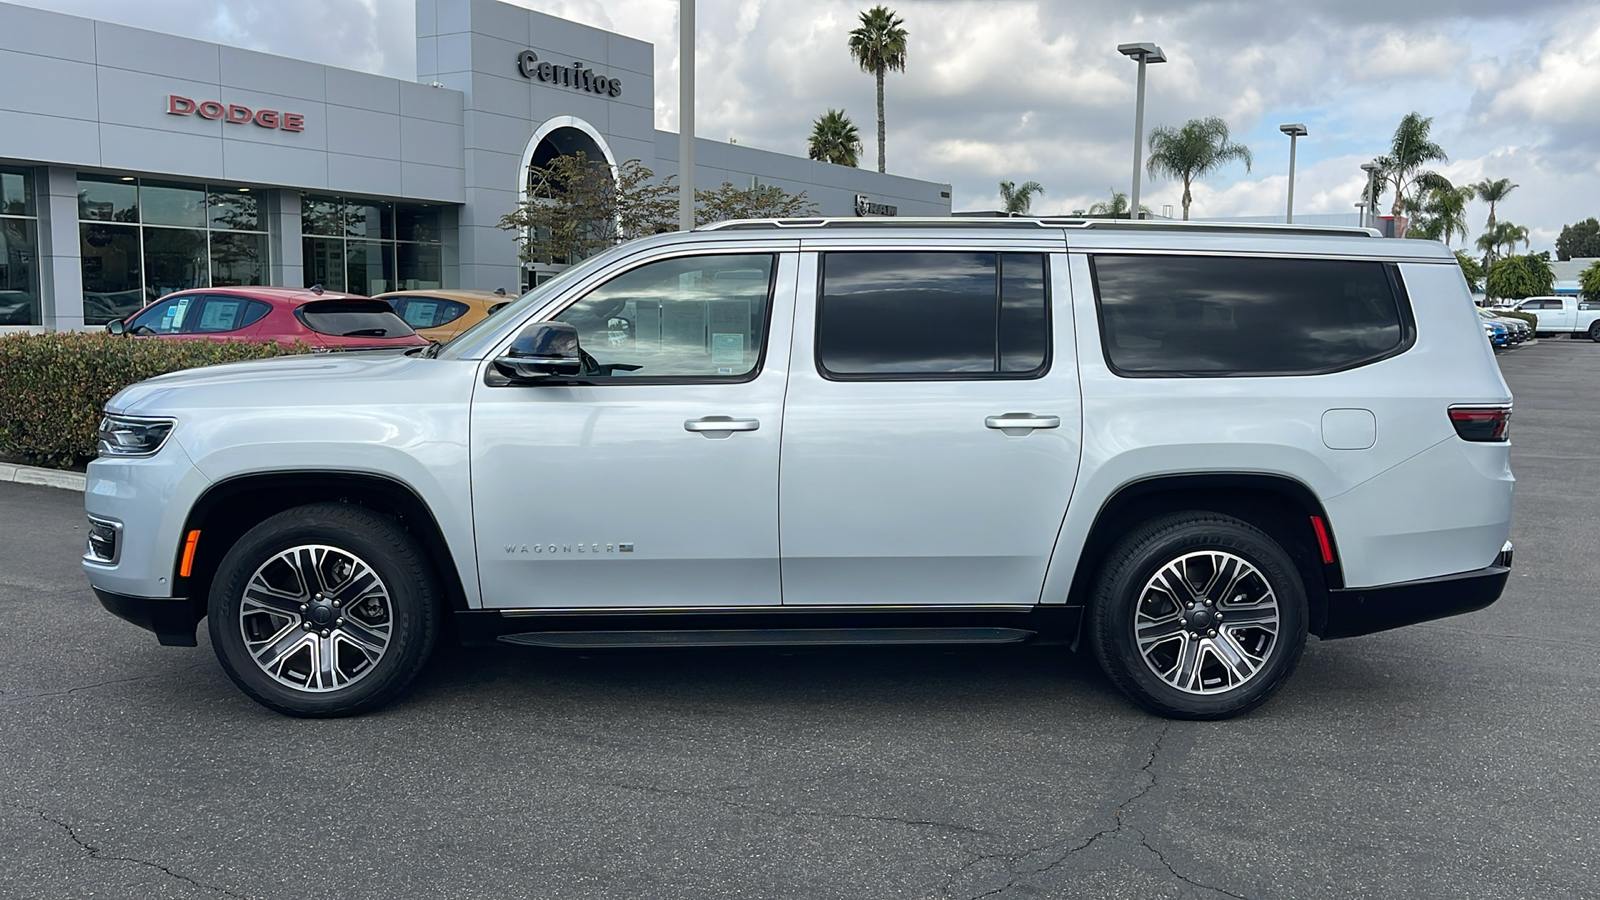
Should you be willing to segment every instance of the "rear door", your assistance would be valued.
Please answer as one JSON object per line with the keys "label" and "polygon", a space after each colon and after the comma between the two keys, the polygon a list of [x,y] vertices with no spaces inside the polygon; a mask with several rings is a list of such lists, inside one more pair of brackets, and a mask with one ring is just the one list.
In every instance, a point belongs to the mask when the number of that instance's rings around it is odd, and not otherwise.
{"label": "rear door", "polygon": [[894,250],[840,240],[803,255],[783,434],[780,514],[784,605],[978,606],[1035,604],[1072,489],[1079,460],[1080,408],[1068,282],[1060,238],[1027,243],[906,245]]}

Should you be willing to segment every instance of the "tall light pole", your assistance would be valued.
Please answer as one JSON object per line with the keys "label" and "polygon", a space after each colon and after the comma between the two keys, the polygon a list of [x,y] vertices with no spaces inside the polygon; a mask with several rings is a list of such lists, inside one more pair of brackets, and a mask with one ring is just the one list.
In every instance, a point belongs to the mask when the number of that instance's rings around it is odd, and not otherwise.
{"label": "tall light pole", "polygon": [[680,182],[679,201],[679,231],[691,231],[695,225],[694,202],[694,131],[695,91],[694,87],[695,65],[694,38],[694,0],[680,0],[680,103],[679,178]]}
{"label": "tall light pole", "polygon": [[1162,63],[1167,61],[1161,49],[1153,43],[1142,42],[1118,45],[1118,52],[1138,61],[1137,93],[1132,188],[1130,198],[1130,218],[1137,220],[1140,216],[1139,210],[1142,155],[1146,67],[1147,63]]}
{"label": "tall light pole", "polygon": [[1359,166],[1367,175],[1366,212],[1365,227],[1376,227],[1376,199],[1374,183],[1375,176],[1380,167],[1374,162],[1369,162]]}
{"label": "tall light pole", "polygon": [[1293,218],[1293,207],[1295,180],[1296,144],[1298,136],[1305,136],[1309,133],[1302,123],[1280,125],[1280,131],[1289,136],[1291,141],[1289,163],[1288,194],[1286,217],[1286,224],[1292,224]]}

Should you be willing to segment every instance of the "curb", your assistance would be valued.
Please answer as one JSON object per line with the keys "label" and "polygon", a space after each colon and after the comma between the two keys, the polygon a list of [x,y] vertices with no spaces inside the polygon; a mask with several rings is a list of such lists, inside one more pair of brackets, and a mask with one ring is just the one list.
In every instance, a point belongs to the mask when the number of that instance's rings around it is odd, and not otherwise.
{"label": "curb", "polygon": [[0,464],[0,483],[16,483],[52,487],[83,492],[86,488],[86,476],[81,473],[20,465]]}

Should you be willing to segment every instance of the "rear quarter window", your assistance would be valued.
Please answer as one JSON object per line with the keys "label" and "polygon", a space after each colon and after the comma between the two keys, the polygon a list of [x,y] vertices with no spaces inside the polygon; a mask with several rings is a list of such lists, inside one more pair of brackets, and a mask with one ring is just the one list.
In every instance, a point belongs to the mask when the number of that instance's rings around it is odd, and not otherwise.
{"label": "rear quarter window", "polygon": [[391,338],[416,334],[394,311],[386,302],[379,300],[326,300],[307,303],[296,312],[297,317],[308,327],[318,333],[331,336]]}
{"label": "rear quarter window", "polygon": [[1090,258],[1106,362],[1118,374],[1131,377],[1221,377],[1319,374],[1357,367],[1404,352],[1414,341],[1414,324],[1397,267],[1378,261],[1166,255],[1107,255]]}

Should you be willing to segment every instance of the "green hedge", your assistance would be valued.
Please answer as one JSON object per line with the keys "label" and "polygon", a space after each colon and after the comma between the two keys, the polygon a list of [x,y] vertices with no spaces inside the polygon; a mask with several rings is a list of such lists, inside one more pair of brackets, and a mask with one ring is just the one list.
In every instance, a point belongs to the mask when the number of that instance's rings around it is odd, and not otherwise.
{"label": "green hedge", "polygon": [[0,454],[38,465],[64,467],[85,463],[96,455],[96,433],[104,404],[123,387],[161,374],[225,362],[275,356],[290,352],[272,343],[173,341],[95,333],[50,333],[0,336]]}

